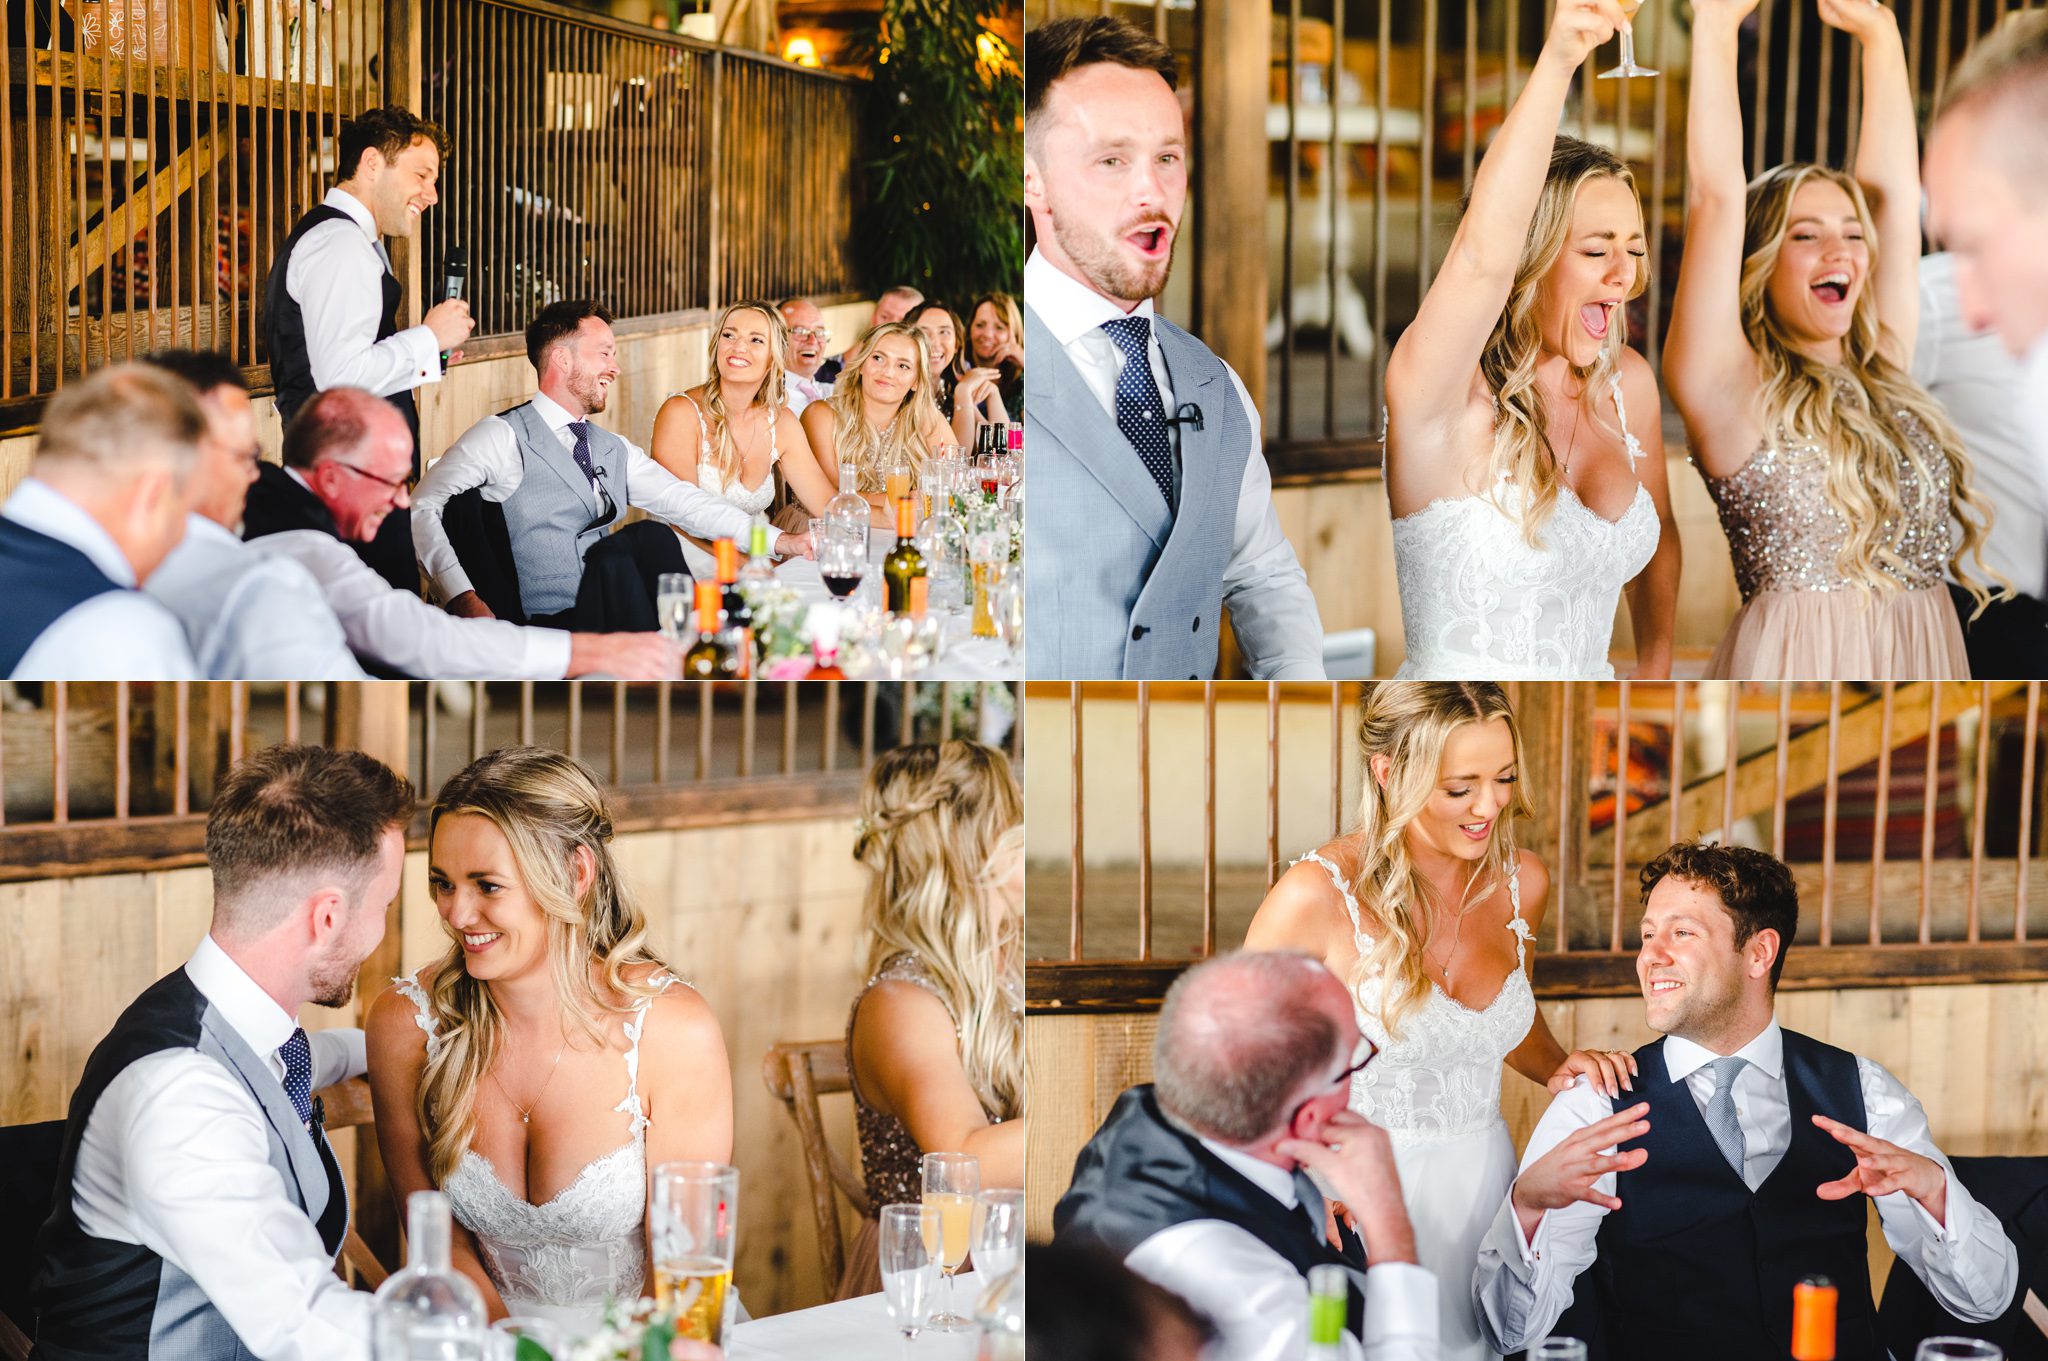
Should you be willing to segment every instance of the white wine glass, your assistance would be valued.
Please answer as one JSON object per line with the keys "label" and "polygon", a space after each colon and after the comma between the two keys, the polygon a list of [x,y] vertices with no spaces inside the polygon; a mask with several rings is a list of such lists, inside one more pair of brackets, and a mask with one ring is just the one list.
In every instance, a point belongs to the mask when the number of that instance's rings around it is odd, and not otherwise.
{"label": "white wine glass", "polygon": [[663,636],[673,641],[681,641],[689,621],[692,598],[693,578],[687,573],[660,573],[657,578],[656,604],[659,630]]}
{"label": "white wine glass", "polygon": [[1021,1262],[1023,1248],[1025,1200],[1023,1190],[1003,1188],[983,1191],[977,1196],[974,1213],[972,1260],[980,1279],[985,1285],[1013,1272]]}
{"label": "white wine glass", "polygon": [[929,1322],[935,1300],[940,1266],[931,1246],[939,1234],[938,1210],[922,1204],[891,1204],[880,1210],[878,1256],[884,1297],[889,1316],[904,1337],[903,1352],[907,1358],[911,1341]]}
{"label": "white wine glass", "polygon": [[937,1230],[930,1245],[945,1280],[941,1309],[932,1316],[929,1326],[939,1332],[961,1331],[973,1327],[972,1322],[952,1310],[952,1281],[970,1252],[975,1202],[980,1186],[978,1157],[953,1151],[923,1154],[921,1168],[924,1205],[938,1212]]}
{"label": "white wine glass", "polygon": [[1978,1339],[1954,1336],[1941,1336],[1924,1339],[1916,1349],[1915,1361],[2003,1361],[2004,1352],[1992,1343]]}
{"label": "white wine glass", "polygon": [[[1624,28],[1621,33],[1621,65],[1599,74],[1598,79],[1623,79],[1637,77],[1652,77],[1658,75],[1659,71],[1638,65],[1635,59],[1632,28]],[[1625,17],[1632,20],[1641,7],[1643,0],[1618,0]]]}

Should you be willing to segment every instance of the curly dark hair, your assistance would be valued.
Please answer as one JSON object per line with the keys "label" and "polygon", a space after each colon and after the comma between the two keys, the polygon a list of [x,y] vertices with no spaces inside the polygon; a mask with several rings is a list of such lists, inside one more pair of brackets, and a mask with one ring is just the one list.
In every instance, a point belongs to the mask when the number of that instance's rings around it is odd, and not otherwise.
{"label": "curly dark hair", "polygon": [[1644,866],[1639,874],[1644,903],[1658,882],[1670,877],[1714,892],[1733,921],[1738,950],[1762,929],[1775,930],[1779,941],[1770,976],[1771,989],[1775,994],[1798,923],[1797,885],[1788,866],[1770,854],[1751,848],[1692,840],[1675,844]]}
{"label": "curly dark hair", "polygon": [[359,170],[362,155],[374,148],[389,162],[417,141],[424,140],[433,142],[442,161],[447,161],[450,148],[446,131],[402,107],[388,106],[368,110],[343,124],[339,134],[337,178],[342,181],[352,180]]}

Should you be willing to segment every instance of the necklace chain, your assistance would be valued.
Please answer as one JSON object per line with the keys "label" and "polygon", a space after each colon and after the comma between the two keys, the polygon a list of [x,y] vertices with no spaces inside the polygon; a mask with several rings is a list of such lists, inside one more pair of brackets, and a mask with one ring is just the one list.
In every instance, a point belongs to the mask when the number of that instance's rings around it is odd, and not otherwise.
{"label": "necklace chain", "polygon": [[523,1107],[513,1098],[494,1068],[491,1075],[493,1081],[497,1084],[509,1103],[519,1112],[522,1125],[530,1125],[531,1112],[538,1107],[558,1068],[566,1048],[566,1037],[546,1077],[531,1103]]}

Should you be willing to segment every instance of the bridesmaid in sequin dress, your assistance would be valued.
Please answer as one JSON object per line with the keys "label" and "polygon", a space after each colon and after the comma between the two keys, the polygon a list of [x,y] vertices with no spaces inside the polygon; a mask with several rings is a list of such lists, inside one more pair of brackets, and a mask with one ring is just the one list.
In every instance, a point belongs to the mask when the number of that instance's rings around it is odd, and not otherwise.
{"label": "bridesmaid in sequin dress", "polygon": [[[978,743],[957,740],[900,747],[877,760],[868,775],[854,855],[872,874],[866,897],[870,981],[853,1003],[846,1045],[863,1171],[872,1212],[887,1204],[922,1201],[920,1160],[925,1152],[966,1152],[979,1158],[981,1187],[1023,1187],[1025,1141],[1020,961],[1022,886],[1022,797],[1003,753]],[[851,1248],[837,1298],[879,1291],[876,1219],[869,1218]]]}
{"label": "bridesmaid in sequin dress", "polygon": [[1943,579],[1952,570],[1981,605],[1989,592],[1960,562],[1979,548],[1990,518],[1958,436],[1931,397],[1905,372],[1918,322],[1919,186],[1915,124],[1903,44],[1892,12],[1876,0],[1816,0],[1822,21],[1855,37],[1861,49],[1864,108],[1854,176],[1810,163],[1778,166],[1744,186],[1742,112],[1736,84],[1737,31],[1759,0],[1701,0],[1696,9],[1689,131],[1690,196],[1685,249],[1666,350],[1665,377],[1725,529],[1743,602],[1714,656],[1709,674],[1725,678],[1962,678],[1968,675],[1962,631]]}

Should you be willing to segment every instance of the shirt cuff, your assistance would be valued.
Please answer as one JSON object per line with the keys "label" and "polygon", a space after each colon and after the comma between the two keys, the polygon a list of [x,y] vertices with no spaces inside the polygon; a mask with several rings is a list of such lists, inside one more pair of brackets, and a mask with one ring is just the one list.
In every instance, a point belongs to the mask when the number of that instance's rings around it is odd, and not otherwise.
{"label": "shirt cuff", "polygon": [[1433,1272],[1416,1264],[1396,1262],[1370,1266],[1365,1274],[1364,1314],[1368,1336],[1424,1336],[1435,1338],[1438,1334],[1438,1282]]}
{"label": "shirt cuff", "polygon": [[473,589],[469,578],[458,564],[449,566],[431,577],[433,586],[439,596],[440,604],[445,605],[456,597]]}
{"label": "shirt cuff", "polygon": [[1954,1228],[1970,1201],[1968,1195],[1952,1172],[1945,1172],[1944,1206],[1948,1223],[1936,1220],[1923,1204],[1902,1190],[1892,1193],[1905,1201],[1929,1238],[1934,1242],[1947,1247],[1957,1241]]}
{"label": "shirt cuff", "polygon": [[409,328],[398,334],[405,339],[414,361],[413,386],[438,383],[443,375],[439,341],[430,329],[422,325]]}
{"label": "shirt cuff", "polygon": [[526,677],[538,679],[565,679],[570,662],[572,645],[570,633],[560,629],[528,626],[524,631],[526,635]]}

